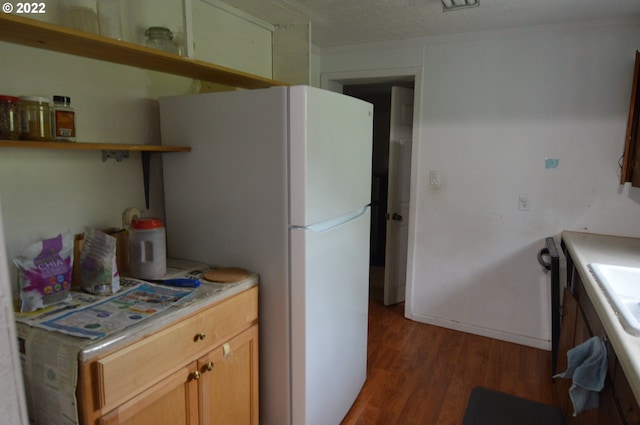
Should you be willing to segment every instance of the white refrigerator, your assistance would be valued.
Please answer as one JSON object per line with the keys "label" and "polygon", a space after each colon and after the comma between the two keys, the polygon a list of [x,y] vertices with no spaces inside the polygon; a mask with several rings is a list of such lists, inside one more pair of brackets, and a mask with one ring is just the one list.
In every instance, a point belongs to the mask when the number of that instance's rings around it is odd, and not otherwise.
{"label": "white refrigerator", "polygon": [[373,108],[371,104],[336,93],[304,86],[253,90],[160,98],[162,143],[169,145],[190,145],[192,152],[163,156],[168,256],[191,259],[218,265],[242,267],[259,272],[260,425],[338,425],[348,412],[366,380],[372,128]]}

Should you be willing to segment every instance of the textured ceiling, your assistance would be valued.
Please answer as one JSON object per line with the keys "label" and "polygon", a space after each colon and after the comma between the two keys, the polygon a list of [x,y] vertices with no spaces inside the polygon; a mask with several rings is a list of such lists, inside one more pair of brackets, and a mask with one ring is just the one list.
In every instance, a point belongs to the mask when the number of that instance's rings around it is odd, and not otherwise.
{"label": "textured ceiling", "polygon": [[530,26],[551,25],[575,22],[625,19],[640,24],[640,0],[480,0],[480,6],[456,11],[443,12],[440,0],[222,0],[230,5],[276,25],[283,25],[311,20],[312,44],[321,47],[325,47],[367,42],[416,38],[437,35]]}

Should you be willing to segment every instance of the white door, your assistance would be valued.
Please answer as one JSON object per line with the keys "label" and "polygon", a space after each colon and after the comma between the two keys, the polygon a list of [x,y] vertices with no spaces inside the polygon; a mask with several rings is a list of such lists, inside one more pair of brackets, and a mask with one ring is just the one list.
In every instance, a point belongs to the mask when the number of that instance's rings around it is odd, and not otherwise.
{"label": "white door", "polygon": [[408,218],[409,210],[413,112],[413,89],[393,87],[391,101],[388,196],[387,205],[387,222],[385,255],[384,304],[389,305],[404,301],[406,286],[406,272],[408,237]]}

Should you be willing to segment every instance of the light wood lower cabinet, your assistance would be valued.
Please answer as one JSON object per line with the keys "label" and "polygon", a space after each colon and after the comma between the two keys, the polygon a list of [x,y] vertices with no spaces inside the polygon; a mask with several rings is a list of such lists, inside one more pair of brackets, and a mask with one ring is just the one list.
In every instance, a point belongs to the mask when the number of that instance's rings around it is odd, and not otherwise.
{"label": "light wood lower cabinet", "polygon": [[219,424],[258,425],[258,335],[257,286],[219,303],[204,309],[183,320],[170,325],[157,333],[116,351],[81,364],[78,391],[79,410],[84,425],[214,425]]}
{"label": "light wood lower cabinet", "polygon": [[258,381],[257,377],[258,353],[258,327],[254,326],[231,340],[220,348],[215,350],[198,361],[198,366],[202,373],[199,383],[200,405],[200,423],[210,425],[249,424],[258,424]]}

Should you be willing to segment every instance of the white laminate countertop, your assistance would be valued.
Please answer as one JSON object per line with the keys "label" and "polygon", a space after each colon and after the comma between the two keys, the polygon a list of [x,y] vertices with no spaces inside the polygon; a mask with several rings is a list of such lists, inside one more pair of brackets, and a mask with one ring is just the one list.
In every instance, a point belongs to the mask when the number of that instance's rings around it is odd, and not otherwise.
{"label": "white laminate countertop", "polygon": [[640,267],[640,238],[623,237],[567,231],[562,232],[562,238],[581,277],[588,295],[605,329],[608,338],[615,351],[619,361],[636,398],[640,403],[640,337],[634,336],[625,331],[613,308],[587,266],[592,263],[600,263],[632,267]]}

